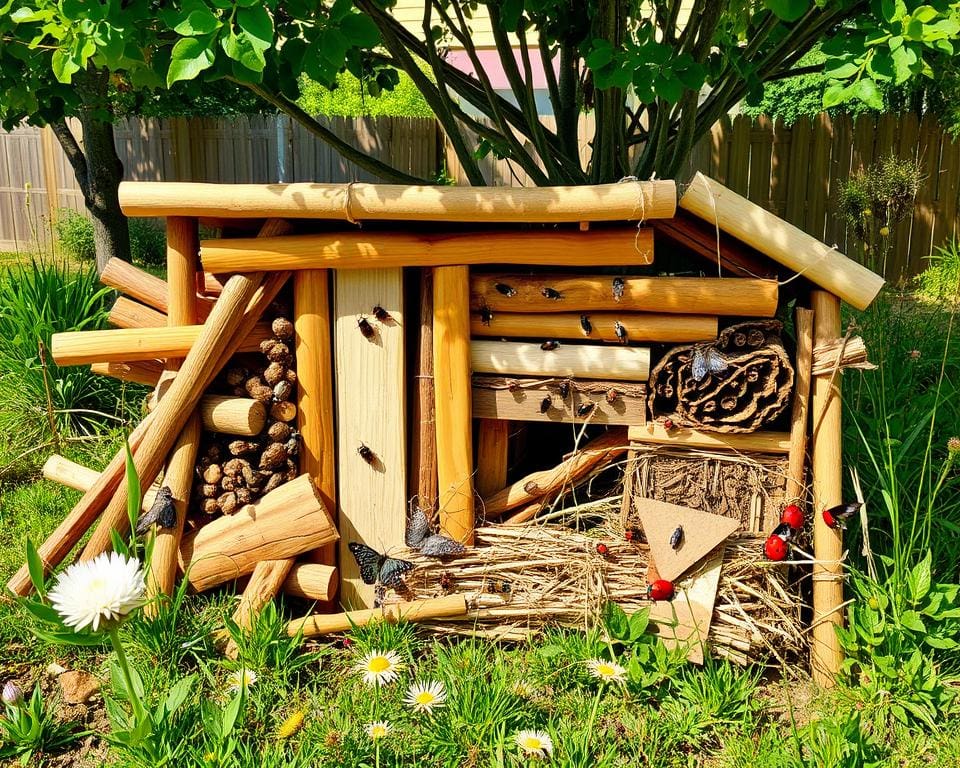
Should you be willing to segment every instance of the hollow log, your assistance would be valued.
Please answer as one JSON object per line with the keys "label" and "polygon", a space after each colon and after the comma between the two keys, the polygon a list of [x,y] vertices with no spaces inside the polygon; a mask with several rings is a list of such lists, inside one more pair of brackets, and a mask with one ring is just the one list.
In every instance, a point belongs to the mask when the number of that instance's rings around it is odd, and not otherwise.
{"label": "hollow log", "polygon": [[744,434],[734,434],[698,431],[693,429],[675,428],[667,429],[660,423],[652,422],[642,426],[630,427],[628,433],[629,442],[653,445],[662,445],[709,450],[727,450],[744,453],[753,452],[779,454],[786,454],[790,451],[791,437],[789,433],[781,432],[758,431]]}
{"label": "hollow log", "polygon": [[201,253],[204,269],[213,272],[245,271],[255,269],[357,269],[495,264],[502,263],[506,253],[513,263],[549,266],[611,266],[629,262],[638,266],[653,262],[654,243],[651,229],[628,228],[586,232],[550,230],[532,231],[486,232],[479,238],[476,233],[445,233],[417,234],[402,232],[381,232],[355,231],[270,238],[236,238],[202,241]]}
{"label": "hollow log", "polygon": [[[778,286],[775,280],[739,278],[675,277],[650,277],[597,275],[491,273],[474,273],[471,279],[471,310],[478,312],[484,307],[493,312],[495,321],[497,312],[530,313],[579,313],[596,312],[648,312],[652,313],[771,317],[775,314],[778,303]],[[618,264],[623,264],[625,260],[622,250]],[[550,262],[561,265],[564,261]]]}
{"label": "hollow log", "polygon": [[677,426],[726,432],[750,432],[776,419],[788,405],[794,381],[793,366],[779,338],[781,327],[778,321],[759,321],[739,324],[723,330],[715,343],[678,347],[668,352],[650,374],[649,409],[654,418],[664,418]]}
{"label": "hollow log", "polygon": [[354,627],[364,626],[373,621],[397,621],[401,619],[408,621],[424,621],[465,615],[467,611],[466,597],[460,593],[441,597],[394,604],[373,609],[356,610],[338,614],[319,614],[292,621],[287,624],[287,632],[291,637],[301,634],[305,637],[312,637],[348,631]]}
{"label": "hollow log", "polygon": [[254,503],[239,510],[234,514],[217,518],[184,538],[180,550],[180,562],[194,590],[202,591],[251,573],[259,561],[287,559],[340,539],[336,527],[309,476],[301,475],[296,479],[282,485]]}
{"label": "hollow log", "polygon": [[163,370],[163,362],[154,359],[135,362],[115,362],[93,363],[91,367],[91,372],[121,380],[155,387],[158,383]]}
{"label": "hollow log", "polygon": [[629,341],[652,342],[679,342],[704,341],[716,338],[718,330],[717,316],[618,312],[552,313],[488,312],[474,312],[471,316],[471,334],[475,337],[591,340],[620,343],[616,328],[617,322],[621,325]]}
{"label": "hollow log", "polygon": [[[102,330],[65,332],[53,334],[50,351],[58,365],[76,365],[109,362],[131,362],[155,359],[159,357],[185,357],[203,332],[203,325],[141,328],[122,328]],[[258,322],[237,346],[236,352],[258,352],[261,342],[272,337],[269,325]]]}
{"label": "hollow log", "polygon": [[120,205],[125,215],[149,217],[175,215],[222,218],[275,217],[334,219],[352,222],[368,219],[468,222],[563,222],[645,220],[672,217],[676,210],[676,185],[672,180],[624,182],[606,185],[526,188],[385,185],[360,183],[340,184],[295,183],[291,184],[207,184],[192,182],[122,182],[119,188]]}
{"label": "hollow log", "polygon": [[[208,431],[237,436],[255,436],[260,434],[266,424],[267,410],[263,403],[252,398],[217,395],[204,395],[198,404],[203,427]],[[157,403],[156,392],[147,397],[147,410],[153,410]]]}
{"label": "hollow log", "polygon": [[546,497],[550,497],[574,485],[591,473],[594,469],[626,452],[629,446],[626,431],[621,428],[614,428],[591,440],[554,468],[531,473],[484,500],[483,507],[485,517],[489,520],[500,516],[506,512]]}
{"label": "hollow log", "polygon": [[610,346],[572,344],[560,344],[556,349],[546,350],[536,343],[509,342],[477,340],[471,343],[470,350],[473,371],[478,373],[511,374],[535,377],[566,377],[596,379],[613,379],[633,381],[646,381],[649,375],[650,349],[642,347]]}

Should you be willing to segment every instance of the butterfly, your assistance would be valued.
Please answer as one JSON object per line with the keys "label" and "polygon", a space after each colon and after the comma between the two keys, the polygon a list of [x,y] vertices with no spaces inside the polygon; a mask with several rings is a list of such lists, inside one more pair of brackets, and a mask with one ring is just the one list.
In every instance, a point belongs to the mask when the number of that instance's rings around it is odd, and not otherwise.
{"label": "butterfly", "polygon": [[415,567],[413,563],[381,554],[372,548],[364,544],[356,542],[349,542],[348,547],[358,564],[363,582],[370,585],[377,584],[395,588],[403,584],[403,574]]}
{"label": "butterfly", "polygon": [[709,347],[699,347],[694,350],[691,366],[691,373],[694,380],[699,382],[709,374],[724,372],[728,367],[728,363],[721,353],[714,348]]}
{"label": "butterfly", "polygon": [[419,507],[415,507],[407,527],[405,538],[407,546],[429,557],[442,558],[461,554],[466,550],[463,545],[445,536],[438,534],[431,534],[431,528],[429,520],[424,512]]}
{"label": "butterfly", "polygon": [[149,510],[141,516],[136,526],[135,532],[138,536],[144,534],[156,522],[160,528],[173,528],[176,523],[176,512],[175,501],[169,487],[163,486],[158,490],[154,501]]}

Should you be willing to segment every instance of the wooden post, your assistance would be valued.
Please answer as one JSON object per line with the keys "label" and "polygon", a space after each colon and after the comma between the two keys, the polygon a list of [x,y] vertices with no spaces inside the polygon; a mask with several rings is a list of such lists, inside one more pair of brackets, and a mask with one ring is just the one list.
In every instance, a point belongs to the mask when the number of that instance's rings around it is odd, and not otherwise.
{"label": "wooden post", "polygon": [[798,306],[795,312],[795,328],[797,343],[795,366],[795,377],[791,419],[790,442],[786,497],[788,503],[802,504],[806,494],[805,472],[808,422],[809,422],[809,400],[811,385],[811,369],[812,365],[814,312]]}
{"label": "wooden post", "polygon": [[[811,666],[815,682],[826,687],[833,686],[842,661],[842,652],[834,627],[843,623],[841,608],[843,600],[842,531],[828,527],[819,514],[813,514],[814,549]],[[813,508],[814,512],[842,503],[842,449],[840,381],[835,372],[815,376],[813,382],[812,415],[812,486]],[[814,317],[814,344],[836,339],[841,331],[840,300],[829,292],[816,290],[811,294]]]}
{"label": "wooden post", "polygon": [[163,371],[163,362],[154,359],[136,362],[128,362],[95,363],[91,365],[91,371],[99,375],[103,375],[122,380],[154,387],[158,384],[161,375]]}
{"label": "wooden post", "polygon": [[466,615],[467,607],[465,596],[461,594],[453,594],[440,597],[388,605],[381,608],[353,611],[339,614],[310,616],[289,622],[287,626],[287,635],[294,636],[302,632],[304,637],[310,637],[348,631],[354,626],[363,626],[375,620],[397,621],[401,618],[407,621],[418,621]]}
{"label": "wooden post", "polygon": [[455,540],[472,544],[474,527],[474,495],[472,477],[471,347],[469,325],[469,268],[465,266],[436,268],[434,272],[434,371],[437,447],[437,467],[441,531]]}
{"label": "wooden post", "polygon": [[420,508],[428,512],[436,508],[437,498],[435,400],[433,372],[433,268],[425,267],[420,270],[420,317],[419,322],[417,391],[413,406],[413,419],[415,426],[413,432],[411,487],[409,495],[416,498]]}
{"label": "wooden post", "polygon": [[506,487],[508,464],[508,440],[511,421],[492,419],[479,419],[476,465],[476,479],[475,484],[477,492],[483,499]]}

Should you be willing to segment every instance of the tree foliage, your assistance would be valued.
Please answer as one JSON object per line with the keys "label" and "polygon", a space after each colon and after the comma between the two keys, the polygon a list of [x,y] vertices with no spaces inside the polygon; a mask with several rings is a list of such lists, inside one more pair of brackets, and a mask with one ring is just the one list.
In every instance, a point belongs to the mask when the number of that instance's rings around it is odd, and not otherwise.
{"label": "tree foliage", "polygon": [[[515,163],[537,184],[607,182],[625,176],[676,175],[694,142],[740,100],[760,101],[764,82],[787,76],[814,45],[823,42],[824,62],[815,66],[828,78],[824,106],[860,101],[873,107],[881,103],[880,85],[932,75],[938,59],[953,56],[960,25],[960,3],[940,0],[924,4],[902,0],[694,0],[692,7],[678,0],[593,0],[425,0],[419,29],[406,28],[392,15],[392,0],[286,0],[8,0],[0,33],[18,39],[16,56],[25,57],[39,49],[52,51],[49,66],[56,82],[44,98],[92,66],[122,74],[133,87],[158,87],[199,78],[233,80],[299,121],[351,159],[385,179],[403,182],[419,181],[347,144],[315,121],[299,105],[301,74],[332,88],[341,72],[351,73],[373,95],[397,86],[401,70],[410,77],[443,127],[471,183],[483,184],[477,158],[490,151]],[[488,14],[497,51],[511,90],[509,97],[495,92],[472,37],[476,17]],[[548,124],[539,117],[532,87],[537,55],[553,64],[544,70],[556,124]],[[578,118],[587,109],[596,116],[587,162],[581,162]],[[452,44],[465,50],[477,75],[456,69],[444,55]],[[39,97],[23,93],[18,101],[42,109]]]}

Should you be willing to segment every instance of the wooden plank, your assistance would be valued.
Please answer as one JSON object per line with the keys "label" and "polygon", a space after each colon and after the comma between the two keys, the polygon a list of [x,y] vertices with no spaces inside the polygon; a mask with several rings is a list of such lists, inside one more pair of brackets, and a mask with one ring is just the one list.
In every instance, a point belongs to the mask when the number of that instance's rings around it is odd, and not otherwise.
{"label": "wooden plank", "polygon": [[[630,341],[655,342],[674,342],[715,340],[718,330],[718,320],[716,316],[696,315],[604,312],[539,314],[496,312],[485,316],[478,313],[471,314],[471,333],[474,337],[564,339],[600,341],[622,343],[616,332],[616,323],[621,325]],[[585,323],[590,331],[585,330]]]}
{"label": "wooden plank", "polygon": [[777,276],[776,264],[759,252],[722,232],[719,233],[719,245],[717,229],[718,228],[680,209],[673,219],[658,220],[652,223],[658,240],[662,236],[691,250],[714,264],[718,262],[718,249],[720,265],[732,275],[738,277],[773,278]]}
{"label": "wooden plank", "polygon": [[507,258],[512,263],[551,266],[561,265],[584,266],[649,265],[653,260],[654,242],[651,228],[596,229],[586,232],[561,230],[484,232],[481,237],[476,233],[443,233],[417,234],[402,232],[381,232],[355,231],[270,238],[233,238],[202,241],[201,254],[204,269],[212,273],[242,271],[246,269],[359,269],[409,266],[432,267],[466,264],[499,264]]}
{"label": "wooden plank", "polygon": [[750,126],[751,118],[743,115],[737,115],[733,120],[730,145],[726,185],[741,195],[747,195],[750,164]]}
{"label": "wooden plank", "polygon": [[[607,275],[593,275],[490,273],[475,273],[471,279],[471,309],[477,311],[485,307],[495,312],[566,312],[629,311],[688,314],[693,308],[700,314],[769,317],[776,313],[778,297],[777,281],[739,278],[725,278],[623,277],[623,294],[618,300],[613,291],[614,277]],[[561,298],[549,298],[544,295],[545,290],[555,291]],[[513,295],[504,294],[508,289],[514,291]]]}
{"label": "wooden plank", "polygon": [[754,125],[754,129],[751,133],[750,164],[750,172],[749,187],[747,197],[762,207],[767,208],[770,200],[771,155],[773,142],[772,123],[768,117],[762,115]]}
{"label": "wooden plank", "polygon": [[[475,489],[481,497],[491,495],[506,486],[508,465],[508,450],[510,421],[487,418],[480,418],[478,424],[478,435],[477,444]],[[474,388],[474,413],[476,410],[476,388]]]}
{"label": "wooden plank", "polygon": [[469,335],[469,271],[466,266],[438,268],[434,271],[433,298],[434,315],[433,336],[436,434],[437,438],[437,473],[441,530],[449,537],[465,543],[473,543],[474,507],[471,404],[471,345]]}
{"label": "wooden plank", "polygon": [[798,306],[795,311],[794,320],[797,344],[795,359],[795,379],[792,397],[790,443],[787,478],[786,499],[792,503],[803,504],[806,499],[806,462],[807,434],[809,419],[809,399],[811,384],[811,371],[813,351],[813,330],[814,316],[811,310]]}
{"label": "wooden plank", "polygon": [[852,151],[852,124],[849,115],[843,114],[833,119],[834,134],[830,162],[829,185],[827,206],[831,214],[827,215],[824,242],[843,252],[847,252],[845,220],[838,212],[838,202],[840,190],[849,177]]}
{"label": "wooden plank", "polygon": [[415,425],[411,453],[411,473],[409,498],[416,498],[416,504],[424,511],[435,509],[438,495],[436,466],[437,462],[435,412],[435,397],[433,371],[433,268],[420,269],[419,284],[419,316],[416,391],[413,404],[413,420]]}
{"label": "wooden plank", "polygon": [[821,113],[813,119],[813,146],[810,162],[810,171],[807,177],[808,190],[806,226],[804,230],[819,240],[824,240],[827,214],[826,203],[829,181],[829,158],[833,135],[832,124],[828,113]]}
{"label": "wooden plank", "polygon": [[[631,381],[646,381],[649,375],[650,349],[644,347],[606,346],[575,344],[562,344],[556,349],[544,350],[540,344],[532,343],[475,340],[471,345],[470,353],[473,371],[480,373],[510,374],[536,376],[554,376],[599,379],[619,379]],[[442,433],[438,415],[438,435]],[[439,376],[440,371],[435,369],[435,376]]]}
{"label": "wooden plank", "polygon": [[[401,269],[341,271],[334,274],[334,337],[338,475],[341,581],[341,602],[347,606],[373,606],[374,587],[363,584],[354,559],[346,545],[352,541],[363,542],[382,551],[404,545],[406,481],[404,341],[403,330],[405,320]],[[392,324],[382,324],[371,319],[375,335],[367,340],[358,328],[358,316],[369,316],[376,303],[386,309],[394,319]],[[376,459],[369,465],[357,452],[361,444],[369,447]]]}
{"label": "wooden plank", "polygon": [[739,452],[757,452],[787,454],[790,449],[790,434],[783,432],[759,432],[739,434],[728,434],[678,428],[667,429],[660,423],[652,422],[643,426],[631,427],[628,432],[629,441],[636,443],[663,445],[669,445],[712,450],[729,450]]}
{"label": "wooden plank", "polygon": [[[500,377],[474,375],[473,380],[473,416],[485,420],[530,421],[564,423],[582,423],[618,425],[642,425],[646,423],[646,385],[610,380],[529,379],[507,379]],[[540,412],[546,397],[550,397],[550,405],[545,412]],[[569,389],[569,394],[565,399],[560,387],[564,382]],[[594,406],[582,414],[579,410],[589,404]],[[610,403],[607,398],[611,392],[615,394]]]}
{"label": "wooden plank", "polygon": [[920,184],[913,211],[911,232],[909,240],[902,244],[898,232],[898,246],[895,275],[903,274],[904,277],[920,273],[927,265],[926,258],[931,254],[934,245],[933,234],[936,218],[935,199],[938,187],[937,178],[942,168],[941,163],[942,140],[946,139],[934,114],[926,114],[920,126],[917,143],[924,181]]}
{"label": "wooden plank", "polygon": [[799,229],[806,232],[807,218],[806,200],[809,180],[807,172],[809,168],[811,130],[810,119],[802,116],[793,126],[790,156],[791,176],[786,192],[786,208],[782,218]]}

